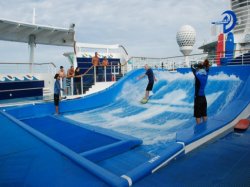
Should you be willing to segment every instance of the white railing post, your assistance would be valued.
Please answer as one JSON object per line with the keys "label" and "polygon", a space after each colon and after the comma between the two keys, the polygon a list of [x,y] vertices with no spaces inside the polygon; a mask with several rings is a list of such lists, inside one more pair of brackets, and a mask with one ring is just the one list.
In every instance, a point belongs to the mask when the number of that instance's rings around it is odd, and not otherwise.
{"label": "white railing post", "polygon": [[83,76],[81,76],[81,95],[83,95]]}
{"label": "white railing post", "polygon": [[96,82],[96,66],[94,66],[94,85]]}
{"label": "white railing post", "polygon": [[243,62],[244,60],[244,53],[242,53],[242,65],[245,63]]}
{"label": "white railing post", "polygon": [[106,83],[106,66],[104,66],[104,77]]}
{"label": "white railing post", "polygon": [[116,66],[114,66],[114,81],[116,81]]}
{"label": "white railing post", "polygon": [[[60,88],[63,88],[63,82],[61,76],[60,79]],[[64,91],[60,90],[60,95],[63,96],[63,92]]]}
{"label": "white railing post", "polygon": [[114,78],[113,75],[114,77],[113,72],[113,66],[111,61],[111,81],[114,81]]}
{"label": "white railing post", "polygon": [[74,87],[73,83],[74,85],[73,77],[69,78],[71,79],[71,85],[70,83],[71,91],[71,95],[74,95]]}

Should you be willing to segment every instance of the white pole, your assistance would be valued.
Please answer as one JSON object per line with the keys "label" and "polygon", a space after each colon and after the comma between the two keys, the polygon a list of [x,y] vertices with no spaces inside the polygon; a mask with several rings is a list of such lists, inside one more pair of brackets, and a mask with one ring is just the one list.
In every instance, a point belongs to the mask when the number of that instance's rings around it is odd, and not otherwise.
{"label": "white pole", "polygon": [[36,14],[35,16],[36,12],[35,14],[35,8],[33,8],[33,13],[32,24],[35,24],[35,18]]}
{"label": "white pole", "polygon": [[[60,88],[63,88],[63,80],[61,79],[64,79],[60,77]],[[64,91],[60,90],[60,95],[63,96],[63,92]]]}
{"label": "white pole", "polygon": [[74,95],[74,87],[75,85],[74,84],[73,77],[71,77],[71,95]]}
{"label": "white pole", "polygon": [[185,63],[186,67],[189,67],[190,66],[189,61],[189,60],[188,56],[185,56]]}
{"label": "white pole", "polygon": [[[30,73],[33,73],[33,69],[34,57],[35,41],[35,35],[30,35],[29,38],[30,56],[29,60],[30,66]],[[33,8],[33,11],[32,24],[35,24],[35,8]]]}
{"label": "white pole", "polygon": [[94,85],[96,82],[96,66],[94,66]]}
{"label": "white pole", "polygon": [[242,65],[245,63],[243,61],[245,60],[243,59],[244,53],[242,53]]}
{"label": "white pole", "polygon": [[106,81],[106,66],[104,66],[104,71],[105,83]]}
{"label": "white pole", "polygon": [[83,95],[83,76],[81,76],[81,95]]}
{"label": "white pole", "polygon": [[33,69],[34,57],[35,41],[35,35],[31,35],[29,36],[29,40],[30,54],[29,62],[30,64],[30,73],[33,73]]}

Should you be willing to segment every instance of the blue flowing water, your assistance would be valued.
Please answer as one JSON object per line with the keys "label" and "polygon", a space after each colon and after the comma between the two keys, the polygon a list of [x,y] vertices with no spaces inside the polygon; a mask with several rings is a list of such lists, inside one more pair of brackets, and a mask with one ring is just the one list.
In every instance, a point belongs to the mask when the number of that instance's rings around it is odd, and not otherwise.
{"label": "blue flowing water", "polygon": [[[147,84],[147,78],[137,81],[135,77],[131,77],[123,86],[122,90],[118,95],[114,102],[106,106],[87,111],[68,114],[64,116],[73,120],[87,124],[101,127],[113,130],[139,138],[143,140],[143,144],[140,149],[157,154],[160,150],[166,147],[171,142],[175,141],[177,131],[194,125],[195,121],[193,117],[194,82],[194,77],[192,73],[186,73],[186,74],[155,71],[155,75],[158,80],[155,84],[152,94],[148,103],[146,104],[141,104],[140,101],[145,93],[145,88]],[[236,96],[242,84],[240,79],[233,75],[230,76],[222,73],[218,75],[209,76],[205,92],[206,94],[208,105],[208,118],[218,113],[232,101]]]}

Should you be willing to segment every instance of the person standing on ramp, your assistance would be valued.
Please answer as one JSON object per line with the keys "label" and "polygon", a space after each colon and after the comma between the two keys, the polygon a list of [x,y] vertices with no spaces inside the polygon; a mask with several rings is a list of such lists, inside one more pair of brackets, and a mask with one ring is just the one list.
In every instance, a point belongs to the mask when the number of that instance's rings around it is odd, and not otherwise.
{"label": "person standing on ramp", "polygon": [[192,71],[195,77],[195,87],[194,106],[194,116],[196,119],[196,124],[200,124],[201,122],[201,117],[203,121],[203,122],[207,121],[207,102],[205,94],[205,88],[207,83],[209,68],[209,61],[206,59],[204,62],[199,64],[195,66],[191,66]]}

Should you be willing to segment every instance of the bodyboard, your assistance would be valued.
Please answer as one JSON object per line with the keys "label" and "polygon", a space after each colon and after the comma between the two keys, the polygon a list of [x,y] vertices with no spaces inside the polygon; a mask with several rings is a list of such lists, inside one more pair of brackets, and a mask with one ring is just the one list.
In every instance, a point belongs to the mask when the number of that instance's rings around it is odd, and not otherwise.
{"label": "bodyboard", "polygon": [[148,101],[148,99],[144,99],[144,98],[139,102],[142,104],[146,104]]}

